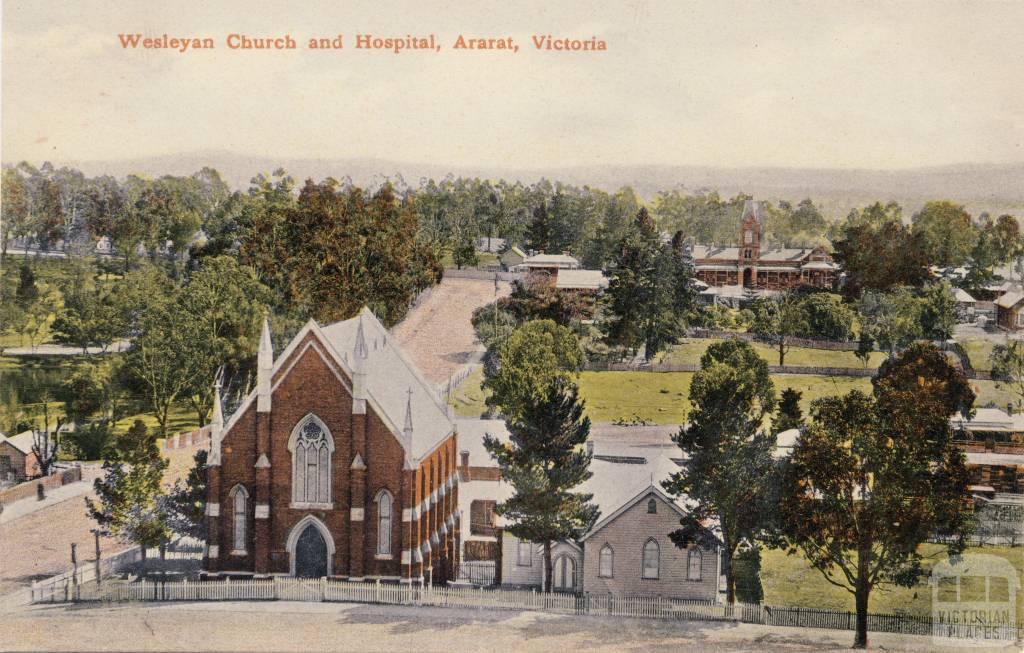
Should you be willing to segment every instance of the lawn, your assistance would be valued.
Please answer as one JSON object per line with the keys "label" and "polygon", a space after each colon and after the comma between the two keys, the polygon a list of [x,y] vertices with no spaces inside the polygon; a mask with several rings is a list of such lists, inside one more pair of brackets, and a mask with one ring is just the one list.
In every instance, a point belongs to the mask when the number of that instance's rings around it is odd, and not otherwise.
{"label": "lawn", "polygon": [[[649,372],[583,372],[579,380],[580,394],[586,400],[588,416],[595,422],[609,422],[639,418],[651,423],[676,424],[683,422],[690,406],[687,397],[693,373],[685,372],[654,373]],[[778,394],[789,386],[803,393],[801,405],[806,415],[811,401],[824,396],[844,394],[854,389],[871,392],[870,378],[788,374],[772,376]],[[483,372],[478,370],[468,377],[453,393],[450,402],[459,416],[478,416],[483,413],[485,393],[480,389]],[[1011,393],[996,388],[992,381],[971,381],[978,395],[976,406],[994,405],[1003,406],[1012,399]]]}
{"label": "lawn", "polygon": [[[785,365],[805,367],[847,367],[860,368],[864,367],[863,362],[850,351],[838,351],[796,347],[791,347],[785,357]],[[676,345],[660,357],[659,362],[674,364],[698,364],[702,355],[711,344],[721,340],[709,339],[688,339]],[[770,364],[778,364],[778,353],[777,348],[767,344],[754,342],[752,345],[757,353]],[[872,352],[867,367],[876,368],[885,360],[886,356],[883,352]]]}
{"label": "lawn", "polygon": [[[793,555],[777,550],[762,550],[761,577],[765,604],[777,606],[796,606],[835,610],[851,611],[855,609],[853,595],[831,584],[798,553]],[[932,606],[932,591],[926,574],[916,586],[908,588],[886,586],[873,591],[868,610],[873,613],[901,613],[923,615],[930,615]],[[969,547],[964,553],[995,555],[1006,558],[1019,572],[1024,569],[1024,548],[994,547]],[[924,544],[921,549],[925,557],[924,566],[927,571],[936,563],[947,558],[944,547],[933,544]],[[1017,621],[1024,620],[1024,601],[1017,600]]]}
{"label": "lawn", "polygon": [[992,365],[990,359],[993,347],[996,343],[990,340],[982,339],[967,339],[959,342],[966,351],[970,359],[971,365],[977,370],[991,370]]}
{"label": "lawn", "polygon": [[[191,431],[199,426],[195,411],[188,404],[176,404],[171,407],[168,419],[167,434],[172,435],[185,431]],[[141,419],[151,434],[157,434],[159,427],[156,418],[150,413],[141,413],[126,417],[114,423],[113,430],[116,436],[125,433],[134,423],[137,419]]]}
{"label": "lawn", "polygon": [[483,413],[486,407],[484,402],[487,394],[481,387],[483,380],[483,372],[482,367],[473,371],[454,391],[449,398],[449,402],[454,408],[457,415],[461,417],[478,417]]}

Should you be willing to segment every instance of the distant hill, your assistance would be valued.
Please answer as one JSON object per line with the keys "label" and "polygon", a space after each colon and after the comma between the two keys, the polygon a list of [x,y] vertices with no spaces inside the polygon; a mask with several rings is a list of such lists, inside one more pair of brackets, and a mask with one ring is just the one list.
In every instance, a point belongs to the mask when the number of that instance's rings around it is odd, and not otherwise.
{"label": "distant hill", "polygon": [[255,174],[283,167],[295,178],[350,177],[356,184],[371,185],[400,177],[413,187],[424,177],[441,178],[448,174],[530,182],[545,178],[612,191],[628,184],[649,200],[659,191],[676,188],[688,190],[716,189],[726,197],[741,191],[769,201],[784,199],[796,201],[809,196],[824,207],[829,217],[842,217],[850,208],[878,200],[895,200],[903,204],[908,214],[929,199],[950,199],[966,204],[972,213],[987,211],[994,214],[1009,212],[1024,217],[1024,164],[968,164],[896,170],[769,168],[765,167],[735,168],[653,165],[646,166],[612,165],[578,166],[559,168],[516,169],[487,166],[468,168],[435,163],[405,163],[391,160],[359,158],[317,159],[256,157],[216,151],[110,161],[81,161],[53,162],[77,166],[88,175],[142,173],[150,176],[190,174],[204,166],[215,167],[234,188],[245,188]]}

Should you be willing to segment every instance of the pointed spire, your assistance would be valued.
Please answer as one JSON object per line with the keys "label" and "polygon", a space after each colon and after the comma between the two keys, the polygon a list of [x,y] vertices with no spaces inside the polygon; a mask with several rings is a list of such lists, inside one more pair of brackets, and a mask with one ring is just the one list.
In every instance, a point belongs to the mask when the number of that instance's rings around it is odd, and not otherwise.
{"label": "pointed spire", "polygon": [[220,378],[218,374],[214,384],[213,410],[210,427],[210,451],[207,463],[208,466],[215,466],[220,465],[221,459],[221,440],[224,422],[220,390],[221,390]]}
{"label": "pointed spire", "polygon": [[257,387],[257,412],[271,412],[271,377],[273,366],[273,353],[269,322],[269,319],[265,317],[262,328],[258,352]]}
{"label": "pointed spire", "polygon": [[353,348],[352,367],[352,380],[353,414],[365,414],[365,405],[367,397],[366,382],[366,361],[369,355],[369,351],[366,342],[363,324],[363,318],[361,313],[358,318],[356,335]]}
{"label": "pointed spire", "polygon": [[411,397],[413,392],[411,386],[407,391],[407,404],[403,432],[407,440],[411,440],[413,432]]}
{"label": "pointed spire", "polygon": [[357,361],[368,359],[369,351],[366,343],[362,318],[360,315],[358,324],[354,348],[354,356]]}

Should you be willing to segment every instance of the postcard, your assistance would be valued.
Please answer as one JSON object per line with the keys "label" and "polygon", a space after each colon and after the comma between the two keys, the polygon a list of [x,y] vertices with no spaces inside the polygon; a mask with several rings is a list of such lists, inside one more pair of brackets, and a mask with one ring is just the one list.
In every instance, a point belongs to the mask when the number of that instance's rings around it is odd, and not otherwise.
{"label": "postcard", "polygon": [[1016,651],[1024,644],[1024,98],[1021,89],[1023,4],[986,0],[866,2],[597,0],[593,2],[347,2],[6,0],[0,19],[0,651],[818,651],[850,648],[898,651]]}

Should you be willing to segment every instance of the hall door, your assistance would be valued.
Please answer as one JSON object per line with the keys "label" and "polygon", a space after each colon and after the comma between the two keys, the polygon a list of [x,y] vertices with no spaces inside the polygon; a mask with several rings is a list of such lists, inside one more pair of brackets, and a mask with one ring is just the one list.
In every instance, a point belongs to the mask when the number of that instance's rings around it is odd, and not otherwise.
{"label": "hall door", "polygon": [[576,588],[576,569],[575,560],[569,556],[563,555],[556,559],[553,566],[553,587],[555,591],[566,592],[573,592]]}
{"label": "hall door", "polygon": [[327,545],[318,528],[310,523],[305,529],[297,541],[295,551],[295,573],[298,578],[319,578],[327,576],[328,565],[327,556]]}

